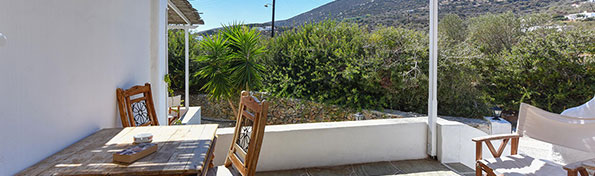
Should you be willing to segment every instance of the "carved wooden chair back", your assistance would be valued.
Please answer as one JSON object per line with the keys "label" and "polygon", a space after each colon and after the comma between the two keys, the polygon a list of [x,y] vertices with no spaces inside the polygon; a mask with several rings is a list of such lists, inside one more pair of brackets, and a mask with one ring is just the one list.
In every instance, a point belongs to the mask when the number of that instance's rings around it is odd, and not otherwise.
{"label": "carved wooden chair back", "polygon": [[235,131],[231,146],[225,162],[226,167],[233,165],[236,170],[243,176],[253,176],[255,173],[260,151],[262,145],[267,116],[268,102],[264,101],[260,102],[257,98],[252,96],[246,91],[242,91],[240,102],[238,109],[236,121]]}
{"label": "carved wooden chair back", "polygon": [[123,127],[144,126],[155,125],[155,126],[159,125],[156,115],[153,102],[152,95],[151,86],[148,82],[144,86],[138,85],[134,86],[130,89],[124,90],[120,88],[117,89],[117,94],[118,106],[121,119]]}

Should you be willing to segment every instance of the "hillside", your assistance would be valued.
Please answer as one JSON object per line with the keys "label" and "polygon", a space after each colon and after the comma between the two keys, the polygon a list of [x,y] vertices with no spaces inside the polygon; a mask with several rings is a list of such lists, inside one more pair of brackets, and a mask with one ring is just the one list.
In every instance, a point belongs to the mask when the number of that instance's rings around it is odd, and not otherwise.
{"label": "hillside", "polygon": [[[303,24],[307,22],[316,22],[327,19],[347,20],[371,26],[381,25],[396,26],[407,26],[415,28],[426,28],[428,21],[428,0],[337,0],[324,5],[286,20],[278,21],[275,25],[284,26],[295,26]],[[439,5],[439,11],[440,15],[451,13],[457,14],[463,17],[468,17],[488,13],[500,13],[510,11],[517,14],[523,14],[539,12],[546,12],[564,14],[568,9],[559,7],[568,7],[572,4],[581,1],[573,0],[475,0],[440,0]]]}
{"label": "hillside", "polygon": [[[326,19],[343,20],[355,22],[373,27],[378,25],[393,26],[398,26],[417,29],[426,29],[428,25],[428,0],[336,0],[288,19],[276,21],[277,31],[283,31],[301,25],[308,22],[318,22]],[[521,15],[531,13],[548,13],[554,15],[563,15],[585,11],[595,11],[595,3],[590,3],[584,0],[439,0],[439,17],[449,13],[456,14],[462,17],[473,17],[481,14],[490,13],[501,13],[510,11],[516,14]],[[270,23],[252,24],[247,24],[252,27],[262,27],[270,25]],[[200,32],[200,34],[211,34],[221,28],[214,29]],[[268,31],[263,31],[263,34],[268,35]]]}

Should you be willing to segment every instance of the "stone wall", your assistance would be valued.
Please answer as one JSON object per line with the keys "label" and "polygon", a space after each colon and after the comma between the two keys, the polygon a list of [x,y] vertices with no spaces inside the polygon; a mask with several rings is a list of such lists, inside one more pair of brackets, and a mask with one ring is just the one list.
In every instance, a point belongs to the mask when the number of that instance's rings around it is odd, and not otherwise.
{"label": "stone wall", "polygon": [[[304,123],[321,122],[344,121],[378,119],[399,118],[403,118],[403,116],[394,114],[389,114],[376,111],[364,110],[360,112],[356,110],[333,105],[328,105],[311,101],[285,98],[280,98],[257,94],[256,97],[265,99],[265,100],[270,102],[268,114],[268,124],[287,124]],[[218,119],[235,119],[233,112],[228,102],[226,101],[213,102],[208,99],[208,95],[200,94],[202,95],[191,95],[191,99],[192,105],[201,106],[203,117]],[[236,99],[232,104],[237,107],[238,103]]]}
{"label": "stone wall", "polygon": [[[396,110],[384,110],[383,112],[372,110],[362,110],[358,112],[357,110],[305,100],[273,97],[257,93],[255,96],[260,99],[264,99],[270,102],[268,114],[267,124],[288,124],[307,123],[322,122],[345,121],[380,119],[423,117],[428,115],[410,112],[404,112]],[[192,104],[192,106],[201,106],[202,110],[202,116],[213,123],[219,123],[223,127],[234,126],[228,121],[235,119],[232,109],[227,101],[213,102],[208,99],[208,95],[202,94],[190,96]],[[476,119],[460,117],[444,116],[439,116],[442,118],[463,123],[485,132],[489,134],[490,128],[488,122],[482,119]],[[237,100],[232,103],[237,107],[238,104]],[[225,121],[213,121],[213,119],[219,119]]]}

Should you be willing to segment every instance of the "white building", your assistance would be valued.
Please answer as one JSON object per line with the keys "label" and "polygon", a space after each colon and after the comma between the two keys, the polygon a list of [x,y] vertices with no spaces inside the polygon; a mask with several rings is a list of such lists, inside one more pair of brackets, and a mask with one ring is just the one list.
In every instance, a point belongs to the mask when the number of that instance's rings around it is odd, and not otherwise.
{"label": "white building", "polygon": [[595,18],[595,12],[587,12],[585,11],[581,13],[570,14],[565,16],[568,20],[573,21],[579,20],[583,20],[591,18]]}
{"label": "white building", "polygon": [[[189,30],[204,22],[186,0],[146,0],[142,1],[122,0],[62,0],[56,1],[0,0],[0,142],[0,175],[12,175],[67,147],[102,128],[122,127],[117,113],[116,88],[126,88],[148,82],[152,84],[153,96],[159,121],[166,122],[166,104],[167,92],[164,77],[167,73],[167,28]],[[475,166],[475,144],[470,139],[489,134],[462,123],[441,119],[437,117],[438,29],[438,0],[430,0],[430,36],[430,84],[428,104],[428,117],[282,125],[268,126],[258,167],[258,171],[266,171],[353,164],[371,162],[435,158],[444,163],[461,163],[471,168]],[[219,137],[215,150],[215,164],[222,164],[226,152],[231,143],[234,129],[226,128],[217,130]],[[487,157],[492,156],[485,147],[477,154]],[[520,150],[543,153],[530,146]],[[511,133],[508,129],[501,133]],[[591,158],[595,156],[580,155]]]}
{"label": "white building", "polygon": [[191,19],[191,24],[202,24],[199,16],[185,0],[149,0],[143,1],[121,0],[107,0],[100,1],[84,0],[36,1],[26,0],[0,0],[0,7],[0,55],[0,121],[0,175],[11,175],[53,154],[102,128],[121,127],[116,106],[116,87],[125,88],[150,82],[154,93],[154,99],[158,117],[160,122],[166,122],[166,103],[167,89],[163,79],[167,71],[167,43],[168,15],[170,23],[180,24],[180,16],[170,8],[177,5],[179,10],[188,16],[182,18]]}

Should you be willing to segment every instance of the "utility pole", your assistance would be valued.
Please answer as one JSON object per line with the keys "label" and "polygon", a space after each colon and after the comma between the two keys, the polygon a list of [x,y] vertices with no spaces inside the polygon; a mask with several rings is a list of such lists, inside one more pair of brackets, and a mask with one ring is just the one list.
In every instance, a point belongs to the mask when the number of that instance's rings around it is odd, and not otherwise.
{"label": "utility pole", "polygon": [[275,24],[274,26],[275,22],[275,0],[273,0],[272,7],[272,24],[271,22],[272,26],[271,37],[274,37],[275,29]]}
{"label": "utility pole", "polygon": [[[275,0],[272,0],[272,16],[271,27],[271,37],[274,37],[275,27],[274,22],[275,24]],[[268,3],[263,6],[268,7],[268,5],[271,5],[271,4],[268,4]]]}

